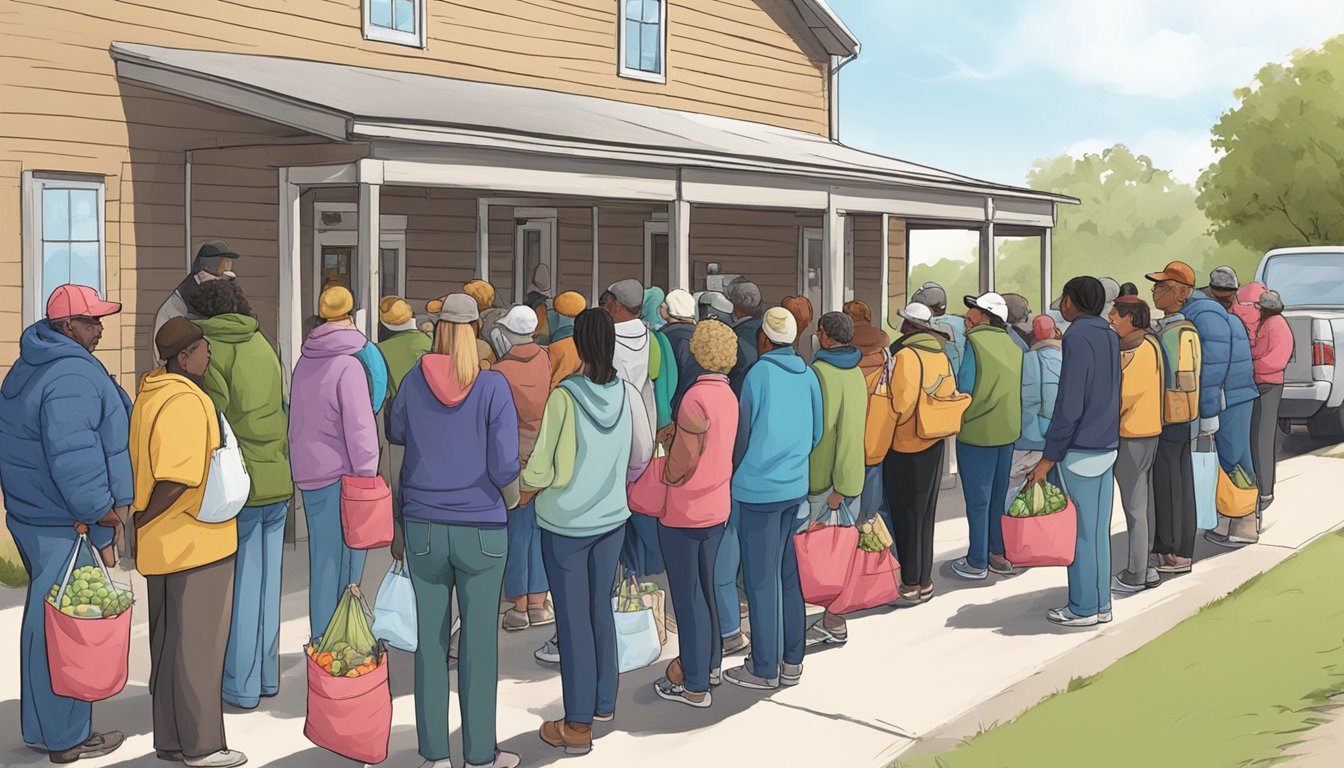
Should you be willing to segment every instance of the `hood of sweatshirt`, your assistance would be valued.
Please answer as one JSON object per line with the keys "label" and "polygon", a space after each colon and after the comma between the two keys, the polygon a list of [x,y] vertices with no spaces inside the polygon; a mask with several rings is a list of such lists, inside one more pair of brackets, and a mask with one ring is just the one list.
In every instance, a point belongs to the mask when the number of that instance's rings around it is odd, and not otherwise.
{"label": "hood of sweatshirt", "polygon": [[224,314],[213,317],[194,320],[210,340],[228,344],[239,344],[250,340],[258,331],[259,324],[256,318],[239,314]]}
{"label": "hood of sweatshirt", "polygon": [[138,397],[143,398],[174,390],[183,391],[188,391],[199,388],[196,384],[186,377],[179,374],[170,373],[162,366],[147,373],[141,378],[138,390]]}
{"label": "hood of sweatshirt", "polygon": [[339,327],[325,324],[313,330],[302,345],[301,351],[302,355],[313,358],[330,358],[345,355],[352,355],[363,349],[367,341],[361,332],[353,328]]}
{"label": "hood of sweatshirt", "polygon": [[650,334],[647,326],[643,320],[636,318],[619,323],[615,325],[616,340],[617,344],[631,351],[637,352],[648,347]]}
{"label": "hood of sweatshirt", "polygon": [[534,343],[526,343],[511,346],[506,356],[525,362],[529,362],[538,355],[542,351],[542,347],[538,344]]}
{"label": "hood of sweatshirt", "polygon": [[928,332],[921,331],[903,337],[900,341],[902,346],[932,353],[940,353],[945,351],[946,341],[944,337]]}
{"label": "hood of sweatshirt", "polygon": [[856,367],[862,358],[862,353],[851,345],[826,349],[819,349],[814,356],[814,360],[824,362],[838,369],[848,369]]}
{"label": "hood of sweatshirt", "polygon": [[77,358],[82,359],[104,370],[102,365],[94,356],[72,339],[51,327],[46,320],[35,322],[25,330],[20,341],[20,358],[27,366],[13,368],[4,381],[3,388],[0,392],[6,399],[18,396],[32,378],[46,365],[65,358]]}
{"label": "hood of sweatshirt", "polygon": [[626,401],[625,381],[617,378],[605,385],[596,384],[584,376],[572,376],[565,379],[561,384],[572,397],[577,407],[603,432],[613,430],[627,406]]}
{"label": "hood of sweatshirt", "polygon": [[807,370],[807,363],[791,348],[785,348],[770,351],[760,357],[758,362],[769,362],[790,373],[801,373]]}
{"label": "hood of sweatshirt", "polygon": [[475,381],[467,387],[462,387],[458,382],[452,357],[448,355],[430,353],[422,357],[420,363],[427,383],[431,391],[440,402],[447,406],[454,407],[462,403],[470,393]]}
{"label": "hood of sweatshirt", "polygon": [[1242,287],[1237,294],[1237,302],[1244,304],[1253,304],[1260,299],[1262,295],[1266,292],[1267,288],[1264,284],[1256,282],[1250,283]]}

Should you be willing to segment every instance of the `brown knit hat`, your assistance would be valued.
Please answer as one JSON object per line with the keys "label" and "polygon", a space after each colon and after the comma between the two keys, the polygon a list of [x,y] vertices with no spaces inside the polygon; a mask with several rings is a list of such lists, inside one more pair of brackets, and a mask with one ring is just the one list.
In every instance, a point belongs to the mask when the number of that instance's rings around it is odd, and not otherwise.
{"label": "brown knit hat", "polygon": [[168,320],[159,330],[155,336],[155,344],[161,360],[167,361],[172,359],[196,342],[204,338],[204,334],[201,328],[195,323],[183,317],[175,317]]}

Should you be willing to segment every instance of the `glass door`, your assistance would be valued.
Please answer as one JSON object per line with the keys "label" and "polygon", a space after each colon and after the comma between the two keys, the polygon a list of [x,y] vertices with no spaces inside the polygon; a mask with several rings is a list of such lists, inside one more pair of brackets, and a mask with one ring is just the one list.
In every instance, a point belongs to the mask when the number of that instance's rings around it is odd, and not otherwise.
{"label": "glass door", "polygon": [[814,317],[812,323],[805,328],[799,328],[799,338],[798,350],[801,355],[810,361],[816,347],[815,336],[816,324],[821,312],[825,250],[824,229],[810,227],[801,229],[799,252],[799,293],[812,303]]}
{"label": "glass door", "polygon": [[515,301],[521,303],[534,279],[539,267],[544,265],[550,274],[549,284],[552,288],[552,298],[554,294],[554,287],[560,283],[556,267],[556,220],[553,218],[517,219],[515,238],[516,255],[515,288]]}

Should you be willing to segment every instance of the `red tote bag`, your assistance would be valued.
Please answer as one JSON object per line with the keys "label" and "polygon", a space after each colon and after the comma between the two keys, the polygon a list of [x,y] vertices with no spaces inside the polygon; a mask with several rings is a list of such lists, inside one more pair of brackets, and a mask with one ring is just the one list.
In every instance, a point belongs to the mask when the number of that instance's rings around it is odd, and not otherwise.
{"label": "red tote bag", "polygon": [[852,554],[852,564],[842,589],[827,609],[833,614],[842,615],[894,603],[899,597],[900,577],[899,564],[888,548],[875,552],[867,552],[856,547]]}
{"label": "red tote bag", "polygon": [[[78,618],[64,613],[44,599],[44,623],[49,670],[52,690],[58,695],[89,702],[101,701],[120,693],[127,681],[132,619],[130,606],[113,618]],[[110,575],[86,534],[80,534],[70,558],[62,584],[67,584],[82,549],[87,548],[102,571],[108,585],[113,585]],[[63,586],[57,595],[64,596],[66,590]],[[117,585],[118,589],[129,591],[129,587]]]}
{"label": "red tote bag", "polygon": [[391,491],[386,482],[380,475],[369,477],[343,476],[341,482],[340,515],[344,541],[349,548],[367,550],[389,545],[393,538],[393,515]]}
{"label": "red tote bag", "polygon": [[305,654],[307,666],[307,711],[303,734],[316,745],[352,760],[370,764],[382,763],[387,757],[391,729],[392,707],[386,654],[382,652],[377,669],[355,678],[336,677],[323,670],[312,657]]}
{"label": "red tote bag", "polygon": [[802,591],[806,602],[814,605],[829,606],[845,585],[858,545],[859,532],[855,527],[817,524],[807,530],[794,536],[794,542]]}
{"label": "red tote bag", "polygon": [[1074,562],[1077,534],[1077,514],[1071,499],[1063,510],[1048,515],[1018,518],[1005,515],[1001,518],[1006,558],[1015,566],[1037,567],[1050,566],[1069,566]]}
{"label": "red tote bag", "polygon": [[642,475],[627,487],[628,505],[633,512],[656,518],[665,517],[668,486],[663,482],[664,470],[667,459],[665,455],[654,455]]}

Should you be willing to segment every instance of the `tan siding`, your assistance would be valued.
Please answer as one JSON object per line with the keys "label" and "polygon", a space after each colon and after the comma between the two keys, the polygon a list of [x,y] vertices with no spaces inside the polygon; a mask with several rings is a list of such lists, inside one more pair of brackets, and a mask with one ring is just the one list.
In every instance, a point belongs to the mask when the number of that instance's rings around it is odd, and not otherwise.
{"label": "tan siding", "polygon": [[383,188],[382,211],[385,215],[403,215],[407,216],[406,296],[417,313],[423,312],[426,301],[448,293],[459,291],[464,283],[474,277],[476,244],[476,197],[474,193],[455,190]]}
{"label": "tan siding", "polygon": [[891,217],[889,223],[887,266],[888,270],[888,312],[887,323],[898,328],[900,324],[897,312],[907,304],[908,286],[908,232],[905,220]]}
{"label": "tan siding", "polygon": [[856,215],[851,218],[854,230],[853,297],[866,303],[876,317],[881,315],[881,282],[883,263],[881,248],[882,234],[881,230],[882,220],[881,216],[869,215]]}

